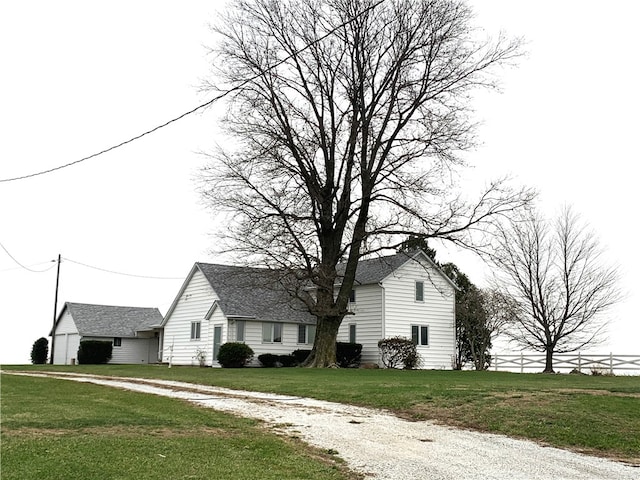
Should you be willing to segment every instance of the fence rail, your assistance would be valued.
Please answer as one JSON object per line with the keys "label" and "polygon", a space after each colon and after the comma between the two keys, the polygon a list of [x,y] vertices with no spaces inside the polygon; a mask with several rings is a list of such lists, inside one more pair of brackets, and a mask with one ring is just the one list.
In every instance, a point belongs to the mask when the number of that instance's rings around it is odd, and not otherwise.
{"label": "fence rail", "polygon": [[[613,374],[617,371],[635,371],[640,372],[640,355],[636,355],[592,354],[556,354],[553,358],[553,364],[554,370],[565,369],[575,370],[581,373],[586,373],[593,370]],[[493,354],[492,359],[492,366],[494,370],[513,371],[519,369],[521,373],[533,369],[543,370],[545,366],[545,354],[526,354]]]}

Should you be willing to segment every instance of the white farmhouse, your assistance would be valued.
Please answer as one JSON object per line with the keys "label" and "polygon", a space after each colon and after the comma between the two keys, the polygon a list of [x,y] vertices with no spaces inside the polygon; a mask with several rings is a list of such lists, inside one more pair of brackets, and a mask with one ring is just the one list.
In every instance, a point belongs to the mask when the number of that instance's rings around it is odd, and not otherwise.
{"label": "white farmhouse", "polygon": [[[301,302],[291,298],[280,285],[276,272],[267,269],[195,263],[163,320],[161,356],[163,362],[179,365],[196,365],[202,359],[206,365],[217,366],[217,352],[222,343],[238,341],[247,343],[257,356],[263,353],[288,354],[297,349],[312,349],[315,332],[315,318],[308,313]],[[430,369],[451,369],[455,348],[455,286],[422,251],[362,260],[359,265],[350,305],[350,314],[345,317],[339,330],[338,341],[363,344],[362,362],[380,364],[378,341],[383,338],[403,336],[414,340],[422,361],[420,367]]]}
{"label": "white farmhouse", "polygon": [[159,348],[160,326],[163,318],[158,308],[147,308],[100,305],[66,302],[56,320],[52,333],[53,364],[72,364],[76,362],[79,345],[81,340],[94,340],[111,341],[113,345],[112,357],[109,363],[116,364],[138,364],[157,363],[159,359]]}

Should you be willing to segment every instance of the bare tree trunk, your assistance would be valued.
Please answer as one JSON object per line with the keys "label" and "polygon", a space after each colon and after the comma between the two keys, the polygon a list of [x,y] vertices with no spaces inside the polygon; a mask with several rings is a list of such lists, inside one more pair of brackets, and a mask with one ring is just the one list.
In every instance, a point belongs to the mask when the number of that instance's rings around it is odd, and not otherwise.
{"label": "bare tree trunk", "polygon": [[303,366],[308,367],[324,368],[329,367],[337,367],[336,351],[335,347],[339,328],[343,318],[334,316],[332,317],[322,317],[318,318],[316,333],[316,339],[311,353],[305,362]]}
{"label": "bare tree trunk", "polygon": [[545,356],[545,368],[543,372],[544,373],[555,373],[553,367],[553,358],[554,350],[553,346],[548,346],[550,347],[546,349]]}

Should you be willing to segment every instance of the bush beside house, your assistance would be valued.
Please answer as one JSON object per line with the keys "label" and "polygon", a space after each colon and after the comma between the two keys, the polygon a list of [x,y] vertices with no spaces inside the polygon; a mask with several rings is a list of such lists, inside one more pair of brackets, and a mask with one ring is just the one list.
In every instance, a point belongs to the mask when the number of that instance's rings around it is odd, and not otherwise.
{"label": "bush beside house", "polygon": [[399,336],[383,339],[378,342],[378,346],[380,350],[382,364],[387,368],[396,368],[413,369],[419,366],[420,360],[415,343],[410,339]]}
{"label": "bush beside house", "polygon": [[244,367],[249,360],[253,357],[254,353],[252,349],[246,344],[239,342],[229,342],[220,346],[217,358],[218,361],[223,368],[239,368]]}
{"label": "bush beside house", "polygon": [[79,364],[106,364],[112,357],[112,353],[113,347],[112,342],[108,341],[90,340],[85,340],[80,342],[80,344],[77,355]]}

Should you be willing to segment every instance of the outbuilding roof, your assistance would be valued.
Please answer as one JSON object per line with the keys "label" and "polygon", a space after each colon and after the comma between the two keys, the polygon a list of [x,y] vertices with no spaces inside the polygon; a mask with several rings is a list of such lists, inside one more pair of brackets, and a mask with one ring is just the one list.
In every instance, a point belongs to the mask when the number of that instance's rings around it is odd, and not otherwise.
{"label": "outbuilding roof", "polygon": [[160,326],[163,317],[157,308],[149,308],[100,305],[66,302],[59,316],[58,322],[66,310],[70,312],[79,334],[83,336],[110,337],[135,337],[138,331],[150,330],[155,326]]}

